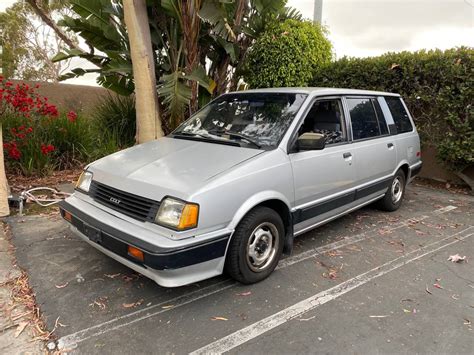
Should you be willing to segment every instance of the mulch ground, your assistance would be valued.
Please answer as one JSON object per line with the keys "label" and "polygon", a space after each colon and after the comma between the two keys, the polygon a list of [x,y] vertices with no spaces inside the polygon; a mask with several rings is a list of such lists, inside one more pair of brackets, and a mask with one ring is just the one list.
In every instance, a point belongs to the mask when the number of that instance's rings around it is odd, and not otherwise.
{"label": "mulch ground", "polygon": [[7,178],[12,192],[18,193],[30,188],[46,186],[47,187],[54,187],[64,183],[75,183],[79,176],[83,168],[74,168],[76,169],[71,169],[53,172],[51,175],[42,177],[34,176],[30,176],[28,177],[16,174],[7,174]]}

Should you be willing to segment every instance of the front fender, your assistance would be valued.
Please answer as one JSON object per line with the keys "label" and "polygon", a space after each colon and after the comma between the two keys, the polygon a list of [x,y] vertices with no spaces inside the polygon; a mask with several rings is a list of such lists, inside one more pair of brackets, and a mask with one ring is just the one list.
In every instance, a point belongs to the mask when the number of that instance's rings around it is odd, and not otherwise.
{"label": "front fender", "polygon": [[291,210],[290,204],[287,198],[282,194],[277,191],[273,191],[263,191],[253,195],[244,202],[237,211],[228,226],[229,229],[234,230],[243,217],[252,209],[258,205],[266,201],[273,200],[279,200],[283,202],[287,206],[289,211]]}

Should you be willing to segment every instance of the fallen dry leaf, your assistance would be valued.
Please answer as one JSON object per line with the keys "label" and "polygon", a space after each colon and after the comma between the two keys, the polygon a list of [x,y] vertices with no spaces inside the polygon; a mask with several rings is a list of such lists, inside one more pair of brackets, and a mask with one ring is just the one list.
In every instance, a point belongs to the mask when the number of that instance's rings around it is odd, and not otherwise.
{"label": "fallen dry leaf", "polygon": [[390,316],[388,315],[371,315],[368,317],[373,318],[385,318]]}
{"label": "fallen dry leaf", "polygon": [[464,318],[464,325],[471,325],[472,324],[470,320],[466,318]]}
{"label": "fallen dry leaf", "polygon": [[169,309],[174,307],[174,305],[166,305],[161,307],[163,308],[161,309]]}
{"label": "fallen dry leaf", "polygon": [[460,263],[464,261],[466,261],[466,256],[461,257],[459,254],[457,254],[449,256],[448,261],[452,261],[454,263]]}
{"label": "fallen dry leaf", "polygon": [[428,294],[432,295],[432,293],[428,288],[428,287],[427,285],[425,290]]}
{"label": "fallen dry leaf", "polygon": [[93,306],[91,307],[98,306],[100,310],[105,310],[107,306],[108,297],[104,296],[102,297],[100,297],[93,301],[94,302],[88,305],[91,306]]}
{"label": "fallen dry leaf", "polygon": [[381,235],[391,234],[392,232],[391,230],[385,229],[379,229],[378,232]]}
{"label": "fallen dry leaf", "polygon": [[216,316],[217,317],[211,317],[211,320],[216,321],[216,320],[221,321],[228,321],[228,319],[224,317],[220,317]]}
{"label": "fallen dry leaf", "polygon": [[121,305],[125,308],[134,308],[142,304],[144,300],[142,299],[139,300],[139,301],[132,303],[124,303]]}
{"label": "fallen dry leaf", "polygon": [[113,279],[121,275],[121,273],[118,273],[114,274],[105,274],[103,275],[109,278]]}
{"label": "fallen dry leaf", "polygon": [[67,282],[61,285],[55,285],[56,288],[61,289],[66,287],[67,285],[68,287],[69,282]]}
{"label": "fallen dry leaf", "polygon": [[252,292],[251,291],[247,291],[247,292],[238,293],[235,295],[240,296],[247,296],[251,295]]}
{"label": "fallen dry leaf", "polygon": [[15,338],[17,338],[23,331],[28,324],[29,323],[28,321],[24,321],[19,323],[14,335]]}

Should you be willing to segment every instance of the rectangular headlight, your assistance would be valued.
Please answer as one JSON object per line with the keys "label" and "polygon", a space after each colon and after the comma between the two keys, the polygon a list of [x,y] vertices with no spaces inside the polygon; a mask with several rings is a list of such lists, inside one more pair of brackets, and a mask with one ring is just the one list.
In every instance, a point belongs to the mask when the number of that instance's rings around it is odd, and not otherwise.
{"label": "rectangular headlight", "polygon": [[178,230],[184,230],[196,227],[198,223],[199,207],[197,204],[190,203],[169,197],[166,197],[161,203],[157,214],[155,218],[155,222],[160,225]]}
{"label": "rectangular headlight", "polygon": [[76,188],[84,192],[89,192],[89,190],[92,180],[93,175],[91,172],[85,171],[80,175],[80,176],[76,184]]}

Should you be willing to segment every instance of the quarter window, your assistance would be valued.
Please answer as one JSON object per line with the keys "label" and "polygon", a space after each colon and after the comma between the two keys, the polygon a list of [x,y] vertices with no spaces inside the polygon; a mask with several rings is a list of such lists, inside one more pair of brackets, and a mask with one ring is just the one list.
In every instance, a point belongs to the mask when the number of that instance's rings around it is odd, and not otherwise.
{"label": "quarter window", "polygon": [[380,127],[374,107],[372,99],[368,98],[348,98],[347,101],[351,119],[353,138],[355,140],[365,139],[380,136],[381,134]]}
{"label": "quarter window", "polygon": [[396,97],[385,97],[388,106],[391,113],[397,129],[397,133],[409,132],[413,130],[413,126],[412,125],[408,114],[403,104],[402,103],[400,98]]}

